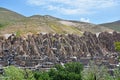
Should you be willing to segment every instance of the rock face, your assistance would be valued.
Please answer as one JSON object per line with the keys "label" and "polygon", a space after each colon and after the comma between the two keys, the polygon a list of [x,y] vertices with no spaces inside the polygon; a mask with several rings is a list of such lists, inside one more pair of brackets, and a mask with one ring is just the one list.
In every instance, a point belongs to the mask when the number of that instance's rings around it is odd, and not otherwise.
{"label": "rock face", "polygon": [[60,63],[64,63],[72,61],[79,61],[83,63],[85,65],[87,65],[90,60],[95,60],[97,64],[101,65],[101,64],[106,63],[110,64],[106,66],[110,67],[111,64],[116,64],[118,63],[117,58],[116,58],[118,54],[116,53],[114,45],[114,42],[119,41],[120,41],[120,33],[114,32],[112,34],[107,32],[104,32],[100,33],[98,37],[96,35],[89,32],[85,32],[82,37],[71,34],[66,35],[54,34],[44,34],[28,35],[26,39],[25,39],[21,37],[16,37],[15,35],[11,35],[8,39],[4,39],[4,37],[0,37],[0,65],[4,66],[13,65],[21,67],[34,68],[38,68],[36,69],[43,68],[47,68],[51,67],[55,64]]}

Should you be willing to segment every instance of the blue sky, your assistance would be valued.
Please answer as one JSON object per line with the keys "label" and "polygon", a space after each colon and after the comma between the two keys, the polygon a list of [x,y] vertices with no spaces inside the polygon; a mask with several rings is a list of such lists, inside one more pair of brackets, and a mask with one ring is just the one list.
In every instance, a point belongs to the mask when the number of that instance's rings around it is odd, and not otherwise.
{"label": "blue sky", "polygon": [[54,16],[60,18],[71,20],[74,20],[88,22],[98,24],[103,23],[110,22],[118,20],[120,20],[120,0],[0,0],[0,7],[3,7],[14,11],[26,16],[38,15],[49,15]]}

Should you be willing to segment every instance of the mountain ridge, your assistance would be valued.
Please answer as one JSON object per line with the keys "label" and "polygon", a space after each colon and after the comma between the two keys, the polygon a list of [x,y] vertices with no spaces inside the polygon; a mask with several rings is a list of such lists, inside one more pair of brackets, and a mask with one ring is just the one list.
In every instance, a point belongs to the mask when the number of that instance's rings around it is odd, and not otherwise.
{"label": "mountain ridge", "polygon": [[[0,35],[2,34],[13,33],[20,35],[30,33],[28,32],[32,33],[36,33],[35,34],[39,32],[51,33],[68,34],[75,34],[80,35],[85,31],[93,32],[94,33],[106,31],[113,31],[112,29],[106,28],[103,26],[99,26],[94,24],[83,22],[70,20],[66,20],[58,18],[48,15],[33,15],[29,17],[26,17],[20,14],[7,9],[1,8],[0,9]],[[3,16],[9,16],[5,18],[1,18]],[[3,11],[5,12],[2,12]]]}
{"label": "mountain ridge", "polygon": [[115,30],[120,32],[120,20],[116,20],[118,21],[111,22],[100,24],[100,26],[104,26],[111,29]]}

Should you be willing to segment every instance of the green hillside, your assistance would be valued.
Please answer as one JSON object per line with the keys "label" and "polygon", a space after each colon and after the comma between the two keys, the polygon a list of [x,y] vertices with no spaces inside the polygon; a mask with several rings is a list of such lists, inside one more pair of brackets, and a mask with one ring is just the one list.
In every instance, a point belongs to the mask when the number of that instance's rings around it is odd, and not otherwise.
{"label": "green hillside", "polygon": [[117,21],[109,23],[99,24],[108,28],[114,29],[112,30],[120,31],[120,20],[118,21]]}
{"label": "green hillside", "polygon": [[3,8],[0,8],[0,35],[6,34],[9,33],[15,33],[21,35],[29,33],[35,33],[35,34],[39,32],[48,33],[53,33],[68,34],[68,33],[71,34],[75,34],[80,35],[85,31],[89,31],[94,33],[104,31],[111,31],[111,29],[106,28],[102,26],[98,26],[90,23],[88,23],[77,21],[65,20],[57,18],[52,16],[46,15],[42,16],[44,15],[35,15],[28,17],[26,17],[13,11]]}
{"label": "green hillside", "polygon": [[15,24],[15,23],[20,21],[21,19],[25,18],[25,17],[17,13],[4,8],[1,8],[0,6],[0,29],[9,25]]}

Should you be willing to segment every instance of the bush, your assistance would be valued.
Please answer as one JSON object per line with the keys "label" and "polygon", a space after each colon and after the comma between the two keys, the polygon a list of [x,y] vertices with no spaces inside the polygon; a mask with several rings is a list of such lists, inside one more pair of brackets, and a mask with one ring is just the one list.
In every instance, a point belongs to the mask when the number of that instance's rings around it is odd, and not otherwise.
{"label": "bush", "polygon": [[0,75],[0,80],[120,80],[120,69],[116,69],[114,72],[114,76],[110,76],[110,74],[108,72],[107,68],[103,66],[99,66],[95,65],[92,61],[90,64],[88,68],[84,68],[84,69],[83,71],[83,66],[78,62],[70,62],[72,63],[68,63],[63,66],[59,64],[55,66],[55,69],[51,69],[48,71],[43,72],[37,71],[32,72],[31,70],[25,69],[21,69],[13,66],[5,67],[4,70],[5,71],[3,75]]}
{"label": "bush", "polygon": [[4,70],[4,72],[5,70],[4,75],[0,76],[4,79],[2,80],[35,80],[33,76],[33,75],[32,71],[28,70],[24,70],[13,66],[8,66],[10,67],[5,67]]}
{"label": "bush", "polygon": [[114,73],[114,77],[115,79],[113,80],[120,80],[120,67],[116,69],[115,69]]}
{"label": "bush", "polygon": [[65,67],[65,71],[68,71],[69,73],[73,73],[72,72],[77,74],[81,74],[81,73],[83,69],[83,65],[78,62],[70,62],[72,63],[68,63],[64,65]]}
{"label": "bush", "polygon": [[116,42],[114,43],[115,47],[115,50],[120,52],[120,42]]}
{"label": "bush", "polygon": [[83,69],[82,63],[81,65],[79,62],[70,62],[72,63],[68,63],[63,66],[59,64],[54,67],[57,69],[51,69],[48,73],[50,77],[54,80],[82,80],[81,75],[81,73]]}
{"label": "bush", "polygon": [[48,74],[47,72],[40,72],[36,71],[35,73],[34,71],[34,76],[35,80],[51,80],[51,79]]}
{"label": "bush", "polygon": [[5,74],[3,75],[6,79],[4,80],[23,80],[24,78],[24,71],[21,69],[17,68],[13,66],[8,67],[4,68],[5,72]]}
{"label": "bush", "polygon": [[108,74],[108,69],[106,67],[102,66],[98,66],[93,63],[95,62],[91,62],[89,66],[90,66],[90,67],[83,70],[82,75],[82,79],[85,80],[114,80],[112,76],[110,76],[109,72]]}

